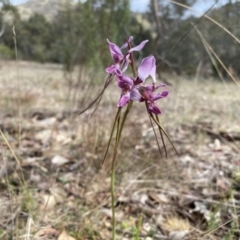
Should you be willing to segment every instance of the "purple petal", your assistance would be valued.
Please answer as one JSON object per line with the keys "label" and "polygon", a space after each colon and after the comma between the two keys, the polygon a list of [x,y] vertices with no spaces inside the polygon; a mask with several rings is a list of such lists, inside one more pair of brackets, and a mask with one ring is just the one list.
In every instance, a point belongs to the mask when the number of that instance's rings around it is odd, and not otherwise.
{"label": "purple petal", "polygon": [[134,37],[130,36],[126,43],[119,49],[123,49],[128,47],[128,43],[129,43],[134,39],[132,38]]}
{"label": "purple petal", "polygon": [[123,107],[127,104],[129,103],[130,99],[130,94],[128,91],[126,94],[122,95],[119,101],[117,106],[119,107]]}
{"label": "purple petal", "polygon": [[155,104],[151,103],[149,104],[148,105],[148,111],[153,113],[157,115],[162,113],[161,112],[161,111]]}
{"label": "purple petal", "polygon": [[142,84],[141,88],[143,91],[154,92],[155,90],[155,85],[153,84],[149,84],[151,85],[147,85],[143,86]]}
{"label": "purple petal", "polygon": [[138,45],[132,48],[127,52],[130,53],[134,51],[140,51],[145,45],[149,40],[145,40],[143,41]]}
{"label": "purple petal", "polygon": [[170,92],[166,90],[162,92],[161,95],[163,97],[167,97],[169,93]]}
{"label": "purple petal", "polygon": [[116,75],[118,76],[122,76],[122,72],[121,72],[120,68],[117,68],[115,71]]}
{"label": "purple petal", "polygon": [[151,100],[154,101],[155,101],[168,96],[169,92],[167,91],[163,91],[163,92],[155,94],[152,94],[151,96]]}
{"label": "purple petal", "polygon": [[138,69],[138,78],[143,82],[144,82],[146,78],[150,75],[152,76],[154,82],[156,81],[155,72],[153,71],[156,71],[156,66],[155,62],[156,62],[155,58],[153,56],[149,56],[151,57],[144,58],[141,63]]}
{"label": "purple petal", "polygon": [[125,72],[127,70],[130,60],[129,59],[130,55],[128,53],[125,58],[125,60],[122,70],[122,72]]}
{"label": "purple petal", "polygon": [[161,87],[166,87],[168,85],[161,83],[163,84],[160,84],[156,86],[155,87],[154,91]]}
{"label": "purple petal", "polygon": [[117,79],[118,85],[120,88],[125,90],[128,89],[128,90],[132,88],[133,84],[133,79],[127,76],[128,75],[123,75],[119,69],[117,69],[116,72]]}
{"label": "purple petal", "polygon": [[108,44],[111,56],[114,62],[116,63],[120,62],[123,58],[124,57],[121,51],[121,50],[116,44],[112,43],[107,39]]}
{"label": "purple petal", "polygon": [[144,85],[146,86],[142,85],[141,88],[143,91],[153,92],[157,90],[158,88],[162,87],[166,87],[166,84],[162,84],[155,86],[155,84],[152,84],[148,85]]}
{"label": "purple petal", "polygon": [[115,73],[118,68],[116,65],[112,65],[108,67],[104,70],[108,73],[111,74],[115,74]]}
{"label": "purple petal", "polygon": [[131,100],[138,101],[140,101],[142,98],[141,94],[139,92],[136,88],[133,88],[130,94]]}
{"label": "purple petal", "polygon": [[153,56],[154,60],[154,65],[151,69],[149,74],[152,78],[154,83],[156,82],[156,61],[154,57]]}

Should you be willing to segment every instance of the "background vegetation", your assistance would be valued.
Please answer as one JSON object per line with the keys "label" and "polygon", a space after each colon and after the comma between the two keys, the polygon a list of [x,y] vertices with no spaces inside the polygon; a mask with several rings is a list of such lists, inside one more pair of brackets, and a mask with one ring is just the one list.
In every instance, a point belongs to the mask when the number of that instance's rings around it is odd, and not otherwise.
{"label": "background vegetation", "polygon": [[[0,53],[3,58],[9,59],[14,58],[13,50],[14,46],[12,28],[13,20],[17,34],[17,45],[20,58],[26,60],[45,62],[63,63],[69,71],[76,63],[98,67],[102,67],[107,65],[109,61],[109,56],[105,53],[107,49],[106,42],[106,37],[120,45],[129,34],[134,35],[136,44],[143,39],[149,39],[150,43],[144,49],[143,55],[153,53],[158,58],[158,62],[163,61],[162,68],[179,73],[195,74],[199,65],[202,74],[207,75],[214,74],[215,70],[209,57],[197,32],[193,29],[173,52],[171,49],[191,27],[193,23],[199,19],[199,15],[180,6],[162,1],[158,1],[152,0],[146,13],[134,13],[130,11],[130,0],[108,0],[100,1],[94,0],[73,2],[69,0],[62,3],[50,17],[46,14],[42,14],[34,12],[27,18],[19,14],[17,8],[10,5],[5,2],[2,8],[1,15],[1,20],[5,22],[5,33],[1,38]],[[227,67],[237,73],[240,73],[240,66],[238,63],[238,57],[240,54],[239,46],[231,43],[235,42],[227,33],[221,30],[213,23],[204,17],[198,25],[199,29],[215,51],[216,51]],[[240,3],[229,1],[228,3],[210,11],[207,15],[213,18],[233,33],[236,37],[240,37],[239,25]],[[193,0],[186,0],[180,2],[189,6],[193,5],[197,1]],[[11,15],[11,21],[6,19],[6,14]]]}

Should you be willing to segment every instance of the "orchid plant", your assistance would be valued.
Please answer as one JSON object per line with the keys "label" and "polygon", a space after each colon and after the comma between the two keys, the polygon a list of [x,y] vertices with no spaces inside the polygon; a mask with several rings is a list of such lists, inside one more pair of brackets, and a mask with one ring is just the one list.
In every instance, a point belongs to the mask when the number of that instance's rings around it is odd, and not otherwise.
{"label": "orchid plant", "polygon": [[[133,105],[133,102],[145,103],[150,122],[154,132],[160,154],[162,155],[160,146],[156,132],[153,123],[156,124],[160,134],[161,140],[163,144],[166,157],[168,157],[163,135],[165,135],[172,145],[176,152],[176,149],[168,135],[161,125],[158,117],[162,112],[156,103],[159,100],[168,96],[169,92],[168,90],[158,91],[158,90],[167,86],[164,84],[156,84],[156,60],[154,56],[150,56],[143,58],[140,64],[136,70],[133,52],[142,50],[148,40],[143,41],[138,45],[132,48],[131,43],[134,37],[130,36],[126,41],[121,48],[107,39],[109,49],[113,64],[107,67],[106,71],[109,75],[102,90],[95,100],[84,110],[80,114],[82,113],[91,107],[96,103],[96,107],[93,113],[95,112],[106,89],[115,78],[117,84],[121,91],[117,105],[118,109],[112,128],[107,147],[101,164],[103,164],[108,152],[115,131],[116,133],[113,156],[112,160],[111,177],[111,191],[112,213],[112,239],[116,240],[116,234],[115,211],[114,207],[115,203],[114,193],[115,173],[115,166],[118,148],[123,128],[128,115]],[[131,76],[124,74],[130,65],[133,75]],[[148,85],[145,84],[147,77],[151,77],[152,83]],[[125,109],[124,113],[122,115],[122,109]],[[123,50],[127,48],[129,50]]]}

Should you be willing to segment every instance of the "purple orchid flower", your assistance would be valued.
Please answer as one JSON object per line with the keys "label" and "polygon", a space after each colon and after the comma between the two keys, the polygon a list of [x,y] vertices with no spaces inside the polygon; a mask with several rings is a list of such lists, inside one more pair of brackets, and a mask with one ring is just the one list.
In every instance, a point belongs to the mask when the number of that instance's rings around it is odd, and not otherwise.
{"label": "purple orchid flower", "polygon": [[[138,76],[135,81],[135,85],[140,85],[138,88],[139,94],[140,92],[141,98],[138,100],[142,102],[145,101],[149,112],[151,112],[155,114],[161,114],[161,110],[156,106],[155,101],[168,96],[169,92],[165,90],[165,91],[158,93],[154,93],[158,88],[167,86],[165,84],[161,84],[157,86],[155,86],[156,78],[156,61],[154,56],[150,56],[143,59],[138,69]],[[142,85],[148,77],[149,76],[151,76],[153,80],[153,84],[149,85],[146,86]]]}
{"label": "purple orchid flower", "polygon": [[[147,106],[149,112],[156,114],[161,114],[161,110],[156,106],[155,101],[168,96],[169,92],[165,90],[165,91],[158,93],[154,93],[158,88],[167,86],[165,84],[161,84],[155,87],[156,77],[156,59],[152,56],[143,59],[138,69],[138,75],[136,79],[131,78],[126,75],[122,74],[122,73],[118,68],[115,72],[117,79],[118,85],[122,90],[120,99],[118,103],[118,107],[122,107],[129,103],[130,99],[131,100],[142,102],[145,102]],[[151,76],[153,80],[153,84],[144,86],[143,84],[148,77]]]}
{"label": "purple orchid flower", "polygon": [[122,72],[118,69],[114,72],[116,73],[117,81],[118,85],[122,90],[121,96],[117,106],[119,107],[123,107],[127,104],[128,104],[130,100],[132,100],[139,101],[137,100],[141,98],[141,96],[137,89],[135,88],[134,83],[134,79],[122,74]]}
{"label": "purple orchid flower", "polygon": [[158,88],[167,86],[165,84],[161,84],[157,86],[156,86],[153,84],[146,86],[140,86],[139,89],[138,89],[142,97],[140,101],[142,101],[146,102],[146,105],[149,112],[156,114],[161,114],[161,111],[154,102],[158,100],[167,97],[169,93],[169,91],[165,90],[161,92],[157,93],[154,93]]}
{"label": "purple orchid flower", "polygon": [[121,47],[119,47],[115,44],[111,42],[107,39],[108,44],[110,52],[111,57],[114,62],[114,65],[112,65],[106,68],[106,72],[110,74],[115,74],[116,69],[120,69],[120,65],[124,62],[123,69],[122,67],[122,72],[124,72],[127,68],[130,61],[129,59],[130,55],[131,52],[136,51],[140,51],[145,45],[148,41],[149,40],[145,40],[143,41],[138,45],[137,46],[130,49],[129,49],[125,55],[123,55],[122,50],[123,49],[127,47],[129,42],[130,43],[133,39],[133,38],[134,37],[130,36],[126,43]]}
{"label": "purple orchid flower", "polygon": [[156,81],[156,60],[154,56],[150,56],[145,58],[144,58],[141,63],[139,67],[138,68],[138,77],[137,77],[135,82],[136,86],[138,84],[144,83],[146,79],[147,79],[149,75],[152,77],[154,84]]}

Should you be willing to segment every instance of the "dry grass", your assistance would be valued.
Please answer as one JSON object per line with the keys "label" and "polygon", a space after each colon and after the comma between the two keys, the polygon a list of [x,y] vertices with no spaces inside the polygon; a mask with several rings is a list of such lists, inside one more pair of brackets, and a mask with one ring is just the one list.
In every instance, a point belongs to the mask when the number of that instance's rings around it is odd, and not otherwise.
{"label": "dry grass", "polygon": [[[23,62],[19,62],[19,73],[21,81],[22,127],[21,139],[22,145],[18,145],[18,94],[16,72],[16,64],[12,62],[2,62],[0,72],[1,106],[1,129],[21,163],[21,167],[25,180],[25,186],[19,181],[21,171],[5,141],[1,138],[1,159],[0,180],[1,192],[0,201],[6,204],[1,204],[0,231],[1,239],[56,239],[64,226],[70,234],[77,239],[110,239],[111,221],[109,182],[109,172],[111,156],[111,149],[105,165],[101,167],[101,161],[116,111],[116,104],[119,96],[113,83],[107,91],[95,115],[90,120],[91,109],[79,117],[77,112],[86,106],[101,88],[90,81],[93,75],[87,69],[76,70],[67,80],[59,65],[41,64]],[[239,234],[237,217],[239,213],[238,201],[240,152],[240,143],[238,138],[240,134],[239,122],[240,116],[240,89],[232,83],[223,84],[211,79],[201,79],[197,82],[181,78],[166,76],[174,85],[169,88],[171,95],[159,103],[164,113],[161,117],[161,121],[173,140],[180,154],[176,156],[170,144],[166,144],[169,154],[168,160],[160,156],[149,121],[143,105],[135,103],[124,131],[118,157],[117,172],[117,196],[116,211],[118,222],[118,239],[134,239],[139,217],[143,216],[140,239],[163,239],[167,237],[178,239],[238,239]],[[65,163],[56,164],[51,160],[57,155],[64,157]],[[104,81],[103,75],[94,73],[95,77]]]}

